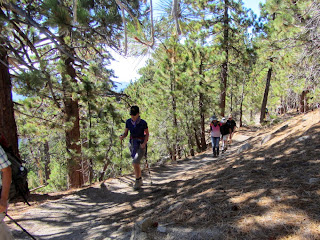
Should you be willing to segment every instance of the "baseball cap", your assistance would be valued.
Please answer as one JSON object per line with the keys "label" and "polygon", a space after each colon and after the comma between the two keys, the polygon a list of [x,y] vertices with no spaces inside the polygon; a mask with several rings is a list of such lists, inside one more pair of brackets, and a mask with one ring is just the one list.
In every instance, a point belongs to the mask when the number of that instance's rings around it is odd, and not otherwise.
{"label": "baseball cap", "polygon": [[139,112],[139,107],[137,106],[132,106],[130,109],[130,115],[134,116],[138,114]]}
{"label": "baseball cap", "polygon": [[216,116],[212,116],[210,119],[211,122],[218,119],[217,118]]}

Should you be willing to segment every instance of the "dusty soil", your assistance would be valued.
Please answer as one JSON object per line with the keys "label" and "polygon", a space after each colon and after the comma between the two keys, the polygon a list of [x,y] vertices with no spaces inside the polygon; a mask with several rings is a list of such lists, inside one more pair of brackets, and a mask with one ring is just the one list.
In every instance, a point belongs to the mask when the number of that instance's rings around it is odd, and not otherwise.
{"label": "dusty soil", "polygon": [[[33,194],[30,199],[31,207],[18,203],[11,204],[8,214],[16,220],[37,239],[130,239],[135,223],[150,217],[166,231],[160,232],[156,228],[149,228],[143,236],[147,239],[311,239],[320,239],[320,111],[317,111],[295,116],[289,115],[284,116],[284,121],[276,125],[270,125],[260,128],[242,128],[236,133],[231,149],[217,158],[213,158],[210,150],[191,159],[182,160],[170,165],[153,167],[151,173],[152,185],[147,171],[144,172],[144,188],[138,192],[132,190],[131,185],[133,181],[132,175],[113,179],[74,191],[43,195]],[[30,239],[14,223],[6,220],[16,239]],[[246,143],[249,148],[245,151],[240,151]]]}

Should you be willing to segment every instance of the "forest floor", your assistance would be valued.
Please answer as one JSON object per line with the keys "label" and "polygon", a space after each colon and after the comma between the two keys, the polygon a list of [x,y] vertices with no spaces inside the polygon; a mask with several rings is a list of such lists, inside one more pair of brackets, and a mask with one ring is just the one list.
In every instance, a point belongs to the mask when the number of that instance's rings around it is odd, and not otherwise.
{"label": "forest floor", "polygon": [[[144,184],[142,191],[133,191],[130,185],[135,181],[131,175],[107,180],[88,187],[72,191],[49,194],[32,194],[30,199],[31,207],[18,202],[11,204],[8,213],[12,217],[37,239],[60,239],[64,240],[81,239],[196,239],[264,239],[268,240],[283,239],[320,239],[320,111],[318,110],[305,114],[297,115],[285,115],[280,123],[261,127],[240,128],[235,135],[231,148],[217,158],[213,158],[211,149],[190,159],[179,160],[175,163],[151,168],[152,185],[147,171],[145,171]],[[30,239],[13,222],[8,219],[6,220],[16,239]]]}

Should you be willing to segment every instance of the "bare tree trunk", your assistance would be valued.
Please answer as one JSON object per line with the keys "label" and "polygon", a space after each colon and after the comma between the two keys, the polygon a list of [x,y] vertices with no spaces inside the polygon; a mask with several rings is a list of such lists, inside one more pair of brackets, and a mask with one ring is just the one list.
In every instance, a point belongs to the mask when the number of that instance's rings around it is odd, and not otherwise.
{"label": "bare tree trunk", "polygon": [[[38,156],[41,156],[41,153],[39,149],[38,150],[38,155],[35,154],[33,150],[33,148],[34,147],[30,146],[30,152],[32,156],[32,157],[35,161],[37,168],[38,176],[40,183],[40,185],[43,185],[44,184],[43,177],[43,173],[41,165],[40,157]],[[30,140],[29,138],[29,142],[31,142]]]}
{"label": "bare tree trunk", "polygon": [[[80,187],[84,184],[83,175],[83,171],[81,159],[80,129],[79,118],[79,107],[78,100],[73,98],[73,89],[69,81],[66,76],[62,76],[62,82],[64,93],[63,99],[65,108],[65,121],[72,124],[72,126],[65,130],[66,138],[66,148],[69,155],[68,163],[68,167],[69,187],[74,188]],[[66,74],[70,76],[72,82],[76,83],[76,73],[73,67],[73,59],[67,57],[64,62],[66,69]]]}
{"label": "bare tree trunk", "polygon": [[3,48],[0,48],[0,131],[6,139],[8,144],[12,149],[15,155],[19,157],[18,141],[17,128],[14,115],[14,107],[12,99],[12,89],[11,80],[9,72],[9,67],[7,51]]}
{"label": "bare tree trunk", "polygon": [[239,124],[241,128],[243,125],[243,119],[242,121],[243,115],[243,109],[244,93],[245,83],[245,79],[243,80],[242,89],[241,97],[240,106],[240,122]]}
{"label": "bare tree trunk", "polygon": [[229,2],[228,0],[225,0],[224,7],[224,24],[223,22],[224,28],[224,34],[223,45],[226,56],[226,58],[222,65],[222,72],[221,77],[222,77],[221,81],[221,85],[220,102],[221,116],[225,116],[226,96],[227,87],[228,73],[228,68],[229,48],[229,18],[228,14]]}
{"label": "bare tree trunk", "polygon": [[307,91],[306,90],[302,91],[302,92],[300,96],[300,112],[302,113],[306,112],[306,97]]}
{"label": "bare tree trunk", "polygon": [[264,97],[262,103],[260,117],[260,122],[261,124],[264,120],[266,111],[265,112],[266,108],[268,99],[268,95],[270,87],[270,84],[272,72],[272,68],[270,67],[268,71],[265,90],[264,95]]}
{"label": "bare tree trunk", "polygon": [[178,131],[178,126],[176,110],[176,97],[174,91],[175,93],[176,86],[175,81],[175,77],[174,75],[175,71],[174,67],[176,60],[175,61],[175,56],[172,56],[171,61],[172,66],[172,70],[170,74],[171,94],[172,111],[173,119],[173,129],[175,130],[174,133],[174,141],[172,145],[172,161],[176,161],[177,159],[176,157],[177,153],[178,135],[177,137]]}
{"label": "bare tree trunk", "polygon": [[110,159],[107,159],[106,163],[104,165],[102,173],[100,174],[99,181],[103,181],[104,179],[105,173],[107,169],[111,162]]}
{"label": "bare tree trunk", "polygon": [[48,141],[47,140],[44,144],[44,154],[45,170],[45,177],[46,183],[50,178],[50,173],[51,173],[49,165],[50,163],[49,145]]}
{"label": "bare tree trunk", "polygon": [[[205,115],[204,102],[204,95],[201,90],[199,96],[199,109],[200,115],[201,133],[201,150],[204,151],[208,148],[207,147],[205,136],[205,118],[204,113]],[[202,54],[200,51],[201,64],[200,62],[199,70],[199,74],[201,77],[205,77],[203,75],[203,61],[202,63],[203,58]],[[203,82],[201,79],[199,84],[201,88],[203,84]]]}
{"label": "bare tree trunk", "polygon": [[[185,129],[185,134],[187,135],[188,139],[188,144],[190,151],[190,155],[193,156],[195,155],[194,147],[194,143],[192,137],[190,129],[191,129],[188,123],[188,122],[187,120],[185,125],[187,127],[183,129]],[[187,115],[186,118],[187,119]]]}
{"label": "bare tree trunk", "polygon": [[197,132],[197,130],[194,126],[193,130],[194,128],[194,134],[197,147],[197,150],[201,150],[201,145]]}

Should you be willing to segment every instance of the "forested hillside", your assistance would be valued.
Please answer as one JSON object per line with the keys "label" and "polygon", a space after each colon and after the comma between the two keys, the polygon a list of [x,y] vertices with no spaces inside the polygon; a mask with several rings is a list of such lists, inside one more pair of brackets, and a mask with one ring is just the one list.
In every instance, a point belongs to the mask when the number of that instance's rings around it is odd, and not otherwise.
{"label": "forested hillside", "polygon": [[[319,33],[320,3],[314,0],[267,0],[261,7],[261,13],[259,18],[240,1],[230,0],[195,1],[187,0],[164,1],[156,8],[161,9],[161,15],[155,19],[153,1],[125,0],[108,0],[102,1],[90,0],[68,1],[49,0],[19,1],[2,0],[0,14],[1,43],[0,48],[0,131],[6,138],[16,155],[20,156],[29,170],[28,179],[30,189],[41,187],[37,191],[50,192],[80,187],[115,176],[131,173],[132,169],[129,153],[126,144],[122,145],[118,137],[123,133],[130,106],[137,105],[141,108],[141,117],[148,122],[150,135],[148,156],[152,164],[165,161],[172,162],[207,150],[208,126],[210,116],[215,115],[219,118],[232,114],[239,126],[274,124],[285,112],[292,111],[302,113],[318,107],[320,102],[319,85]],[[115,91],[114,74],[109,64],[112,60],[111,49],[123,55],[140,56],[148,54],[150,57],[145,67],[139,70],[141,77],[121,92]],[[16,102],[12,101],[12,90],[24,98]]]}

